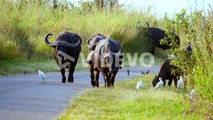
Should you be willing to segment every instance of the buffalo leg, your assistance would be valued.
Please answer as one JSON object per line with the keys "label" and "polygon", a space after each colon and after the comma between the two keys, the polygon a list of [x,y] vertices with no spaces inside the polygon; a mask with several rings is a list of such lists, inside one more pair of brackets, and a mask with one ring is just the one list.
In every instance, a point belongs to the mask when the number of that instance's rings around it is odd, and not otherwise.
{"label": "buffalo leg", "polygon": [[95,86],[94,73],[94,69],[92,65],[90,65],[90,72],[91,84],[94,88]]}
{"label": "buffalo leg", "polygon": [[112,87],[113,85],[114,87],[115,77],[117,73],[117,71],[112,73],[111,74],[110,79]]}
{"label": "buffalo leg", "polygon": [[74,77],[73,76],[75,69],[75,65],[72,66],[71,65],[69,69],[68,82],[72,82],[73,84],[74,80]]}
{"label": "buffalo leg", "polygon": [[163,86],[165,86],[166,82],[166,80],[165,79],[161,80],[163,81]]}
{"label": "buffalo leg", "polygon": [[60,69],[62,77],[62,83],[66,83],[65,68],[61,68],[63,69]]}
{"label": "buffalo leg", "polygon": [[107,86],[107,75],[103,73],[104,85],[106,89]]}
{"label": "buffalo leg", "polygon": [[172,83],[172,79],[169,79],[168,86],[170,87]]}
{"label": "buffalo leg", "polygon": [[107,75],[108,71],[105,69],[103,70],[102,71],[103,76],[105,83],[105,88],[110,87],[110,81],[108,73]]}
{"label": "buffalo leg", "polygon": [[106,87],[110,87],[111,85],[110,77],[111,75],[110,74],[106,74],[106,78],[105,76],[106,82]]}
{"label": "buffalo leg", "polygon": [[99,76],[100,70],[95,70],[94,74],[95,78],[95,83],[96,87],[99,87]]}
{"label": "buffalo leg", "polygon": [[105,78],[105,88],[106,88],[110,87],[111,83],[110,85],[110,80],[108,75],[107,75],[103,78]]}
{"label": "buffalo leg", "polygon": [[175,77],[174,82],[174,84],[177,89],[177,81],[178,81]]}

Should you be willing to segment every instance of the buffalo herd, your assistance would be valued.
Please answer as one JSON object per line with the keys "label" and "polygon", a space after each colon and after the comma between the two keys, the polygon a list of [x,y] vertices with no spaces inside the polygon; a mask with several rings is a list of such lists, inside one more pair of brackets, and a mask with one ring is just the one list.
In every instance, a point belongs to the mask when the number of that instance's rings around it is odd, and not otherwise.
{"label": "buffalo herd", "polygon": [[[96,34],[86,41],[87,46],[89,51],[86,62],[88,63],[89,67],[91,83],[92,87],[99,87],[99,76],[100,72],[102,73],[106,88],[114,85],[116,75],[121,67],[123,60],[123,51],[121,46],[119,42],[115,40],[108,38],[101,34]],[[60,69],[62,78],[62,83],[69,82],[74,82],[74,78],[73,76],[75,69],[81,50],[82,40],[80,36],[74,33],[70,32],[60,32],[56,37],[54,42],[49,42],[49,36],[52,36],[51,32],[44,37],[46,45],[53,48],[53,55],[56,62]],[[170,39],[165,31],[158,28],[153,28],[149,27],[144,28],[145,34],[152,42],[155,46],[163,49],[167,49],[179,47],[180,43],[180,38],[174,33],[169,32],[169,34],[173,36]],[[173,69],[178,69],[178,68],[170,64],[171,60],[167,58],[162,65],[159,73],[153,80],[153,86],[155,86],[161,77],[165,86],[165,80],[167,79],[169,80],[168,85],[170,86],[173,79],[176,87],[177,85],[177,77],[181,75],[180,71],[174,74],[172,72]],[[192,52],[190,45],[190,42],[188,42],[188,46],[185,47],[184,50],[188,51],[190,55]],[[169,43],[164,45],[160,44],[161,39],[164,39]],[[65,71],[66,67],[70,70],[67,78],[66,80]],[[169,45],[173,40],[173,46]],[[150,53],[154,53],[154,49]]]}

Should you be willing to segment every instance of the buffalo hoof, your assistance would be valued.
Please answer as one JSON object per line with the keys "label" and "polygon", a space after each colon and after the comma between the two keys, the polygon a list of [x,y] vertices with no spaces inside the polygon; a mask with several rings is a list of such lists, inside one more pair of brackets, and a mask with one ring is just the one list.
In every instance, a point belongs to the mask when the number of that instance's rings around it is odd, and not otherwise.
{"label": "buffalo hoof", "polygon": [[74,80],[72,79],[68,79],[68,82],[73,83],[74,83]]}
{"label": "buffalo hoof", "polygon": [[72,79],[68,79],[68,82],[73,83],[74,83],[74,80]]}
{"label": "buffalo hoof", "polygon": [[62,78],[62,83],[66,83],[66,79],[67,78],[63,79],[65,78]]}
{"label": "buffalo hoof", "polygon": [[91,81],[91,84],[94,88],[96,86],[94,81]]}
{"label": "buffalo hoof", "polygon": [[68,77],[68,82],[73,83],[74,83],[74,78],[72,77]]}
{"label": "buffalo hoof", "polygon": [[68,80],[68,82],[73,83],[75,82],[72,80]]}

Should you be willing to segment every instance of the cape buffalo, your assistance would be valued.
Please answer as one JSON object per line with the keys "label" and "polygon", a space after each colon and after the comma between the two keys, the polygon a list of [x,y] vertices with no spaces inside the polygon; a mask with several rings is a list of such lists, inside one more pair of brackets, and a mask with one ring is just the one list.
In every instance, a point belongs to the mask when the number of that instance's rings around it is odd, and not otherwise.
{"label": "cape buffalo", "polygon": [[87,44],[88,48],[90,51],[95,50],[96,44],[98,42],[101,40],[107,38],[105,36],[101,34],[97,34],[97,35],[92,36],[90,40],[89,38],[87,41]]}
{"label": "cape buffalo", "polygon": [[[179,36],[172,32],[167,32],[161,29],[153,27],[149,27],[149,25],[147,22],[147,27],[142,29],[145,34],[146,38],[147,36],[150,41],[151,39],[151,42],[153,45],[151,53],[154,54],[155,46],[160,48],[164,50],[174,48],[178,48],[180,45],[180,40]],[[163,38],[163,42],[162,40]]]}
{"label": "cape buffalo", "polygon": [[174,83],[177,88],[177,82],[179,77],[181,73],[180,71],[176,66],[170,65],[171,60],[170,59],[166,59],[163,63],[160,69],[160,71],[157,76],[156,75],[152,82],[153,86],[155,87],[158,82],[159,82],[159,78],[162,78],[163,83],[164,81],[164,87],[166,83],[165,79],[166,80],[167,79],[169,80],[168,85],[171,86],[172,82],[173,79],[174,81]]}
{"label": "cape buffalo", "polygon": [[[117,73],[119,68],[121,68],[122,60],[122,49],[119,43],[115,41],[107,39],[100,39],[99,42],[96,42],[95,47],[95,49],[89,53],[88,57],[89,57],[91,61],[89,62],[88,62],[90,66],[90,71],[91,83],[93,87],[99,87],[99,73],[102,72],[104,79],[105,83],[105,87],[109,87],[114,85],[115,77]],[[91,48],[91,44],[87,44],[89,45],[89,48]],[[91,41],[92,43],[95,41]],[[97,39],[92,39],[95,40]]]}
{"label": "cape buffalo", "polygon": [[81,50],[81,42],[82,42],[81,38],[77,34],[69,32],[60,32],[57,36],[55,41],[54,43],[50,43],[48,39],[48,37],[52,35],[53,34],[47,34],[45,37],[45,42],[48,46],[52,47],[54,51],[53,54],[56,61],[60,69],[62,77],[62,83],[65,83],[66,81],[65,72],[65,68],[69,68],[68,82],[74,82],[73,74],[78,60],[79,54]]}

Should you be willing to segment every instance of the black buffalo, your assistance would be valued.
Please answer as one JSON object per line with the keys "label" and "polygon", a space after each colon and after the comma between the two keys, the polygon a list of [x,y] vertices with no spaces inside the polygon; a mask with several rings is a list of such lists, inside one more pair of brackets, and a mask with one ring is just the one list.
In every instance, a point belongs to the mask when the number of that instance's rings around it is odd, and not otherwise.
{"label": "black buffalo", "polygon": [[[164,50],[174,48],[178,48],[180,45],[180,40],[179,36],[172,32],[167,32],[159,28],[151,27],[150,28],[148,23],[147,22],[147,27],[142,29],[145,34],[146,37],[150,40],[151,40],[152,45],[153,44],[151,53],[154,54],[155,46],[160,48]],[[163,40],[165,41],[162,41]]]}
{"label": "black buffalo", "polygon": [[[108,39],[100,39],[99,42],[96,42],[94,50],[90,51],[89,55],[88,55],[91,61],[89,63],[88,61],[90,68],[90,73],[91,83],[93,87],[99,87],[99,73],[102,72],[105,83],[105,87],[109,87],[114,85],[115,77],[117,73],[119,68],[121,68],[122,60],[122,49],[119,43],[116,41]],[[87,44],[89,45],[89,48],[91,48],[91,44]],[[91,41],[92,44],[95,41]],[[95,40],[97,39],[93,39],[91,40]]]}
{"label": "black buffalo", "polygon": [[45,37],[45,43],[49,46],[53,48],[54,52],[53,51],[54,57],[57,63],[60,68],[62,77],[62,83],[65,83],[66,81],[65,72],[65,68],[69,68],[68,82],[74,82],[73,74],[78,60],[81,49],[81,41],[82,43],[81,37],[74,33],[68,32],[60,32],[57,36],[55,42],[51,43],[49,42],[48,37],[52,35],[53,34],[47,34]]}
{"label": "black buffalo", "polygon": [[179,78],[179,77],[181,74],[180,70],[175,66],[171,65],[170,62],[171,64],[171,59],[166,59],[163,63],[160,69],[160,71],[157,76],[156,75],[152,82],[153,86],[155,87],[158,82],[159,82],[159,78],[162,78],[163,83],[164,81],[164,87],[166,83],[166,79],[169,80],[168,85],[171,86],[172,82],[173,79],[174,81],[174,83],[177,88],[177,82]]}

